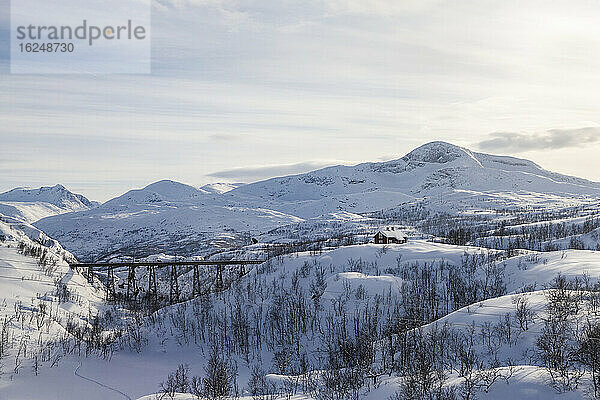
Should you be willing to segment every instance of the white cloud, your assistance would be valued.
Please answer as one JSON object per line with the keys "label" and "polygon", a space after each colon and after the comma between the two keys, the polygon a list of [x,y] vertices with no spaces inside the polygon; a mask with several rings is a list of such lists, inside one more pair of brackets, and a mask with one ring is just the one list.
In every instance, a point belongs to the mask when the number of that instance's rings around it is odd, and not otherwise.
{"label": "white cloud", "polygon": [[600,143],[600,127],[584,127],[586,128],[566,129],[552,129],[543,133],[529,134],[505,132],[497,132],[489,134],[488,138],[478,143],[478,147],[483,150],[490,151],[509,152],[516,153],[540,150],[558,150],[568,148],[579,148],[588,146],[591,144]]}
{"label": "white cloud", "polygon": [[[260,0],[155,0],[153,19],[153,76],[86,76],[36,77],[0,76],[0,135],[4,152],[20,155],[9,177],[0,174],[0,188],[7,189],[16,181],[28,186],[33,178],[52,184],[59,181],[85,193],[85,189],[62,180],[75,173],[74,181],[104,181],[111,192],[126,191],[125,181],[147,182],[164,178],[196,183],[209,182],[211,171],[228,171],[238,166],[303,164],[306,160],[340,159],[355,162],[375,160],[384,155],[397,159],[422,142],[440,139],[466,146],[492,139],[487,132],[545,132],[556,127],[598,126],[600,47],[600,7],[588,1],[559,1],[497,2],[476,0],[407,2],[401,1],[320,0],[267,2]],[[549,151],[536,153],[533,160],[558,171],[582,162],[576,155],[553,148],[570,156],[552,159]],[[584,177],[600,179],[597,168],[582,170]],[[22,165],[39,172],[36,178]]]}
{"label": "white cloud", "polygon": [[310,161],[292,164],[270,165],[263,165],[244,167],[240,167],[211,173],[206,176],[223,179],[233,182],[243,182],[248,183],[276,177],[303,173],[323,168],[328,166],[346,164],[343,162],[335,161]]}
{"label": "white cloud", "polygon": [[434,6],[442,2],[442,0],[405,0],[401,1],[395,0],[372,0],[368,1],[360,0],[325,0],[327,6],[331,11],[338,12],[365,15],[396,16],[423,12],[429,10]]}

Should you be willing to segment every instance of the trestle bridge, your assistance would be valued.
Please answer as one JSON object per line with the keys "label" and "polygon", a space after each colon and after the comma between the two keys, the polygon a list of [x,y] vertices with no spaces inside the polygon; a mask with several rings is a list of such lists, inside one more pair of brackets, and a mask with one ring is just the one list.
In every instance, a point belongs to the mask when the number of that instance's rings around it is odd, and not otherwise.
{"label": "trestle bridge", "polygon": [[[245,275],[248,265],[257,265],[265,262],[265,260],[203,260],[201,261],[142,261],[120,262],[73,263],[70,267],[82,273],[90,283],[94,283],[94,277],[101,273],[106,276],[103,282],[107,291],[107,300],[115,300],[119,298],[129,302],[136,301],[140,293],[144,292],[151,299],[157,299],[159,295],[159,279],[168,279],[169,293],[169,301],[173,303],[179,301],[181,293],[179,284],[180,274],[180,269],[187,268],[188,272],[192,272],[192,281],[191,296],[195,297],[201,294],[201,274],[210,273],[214,268],[215,290],[224,290],[223,272],[227,270],[237,274],[241,277]],[[147,268],[147,289],[140,287],[137,271],[141,268]],[[115,276],[115,270],[127,271],[127,279],[118,285]],[[159,274],[157,280],[157,270],[168,268],[168,274]]]}

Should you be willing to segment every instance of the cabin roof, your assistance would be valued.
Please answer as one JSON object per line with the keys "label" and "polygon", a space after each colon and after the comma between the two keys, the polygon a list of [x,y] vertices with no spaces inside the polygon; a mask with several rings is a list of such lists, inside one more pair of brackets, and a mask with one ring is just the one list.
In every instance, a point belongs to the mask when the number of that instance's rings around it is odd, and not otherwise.
{"label": "cabin roof", "polygon": [[404,232],[400,230],[396,230],[386,231],[379,230],[376,234],[380,233],[386,237],[389,238],[404,239],[408,237]]}

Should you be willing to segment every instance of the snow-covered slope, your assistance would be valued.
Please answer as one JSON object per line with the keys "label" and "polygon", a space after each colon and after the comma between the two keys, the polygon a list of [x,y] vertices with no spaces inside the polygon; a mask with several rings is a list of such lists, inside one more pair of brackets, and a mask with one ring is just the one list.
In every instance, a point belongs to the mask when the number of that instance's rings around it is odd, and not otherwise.
{"label": "snow-covered slope", "polygon": [[[342,210],[353,212],[376,211],[419,199],[427,199],[431,203],[456,205],[480,208],[489,207],[506,207],[511,203],[521,206],[542,201],[529,194],[551,194],[566,203],[591,199],[600,200],[600,183],[593,182],[547,171],[531,161],[511,157],[497,156],[473,152],[467,149],[444,142],[432,142],[419,147],[400,159],[381,163],[367,163],[354,166],[340,166],[330,167],[300,175],[284,177],[246,185],[231,191],[226,195],[255,198],[267,207],[306,218],[314,217],[328,212]],[[506,199],[505,192],[513,193],[513,199]],[[452,201],[448,201],[448,196],[457,197]]]}
{"label": "snow-covered slope", "polygon": [[[70,268],[68,262],[75,258],[54,242],[52,247],[47,247],[31,239],[20,229],[22,225],[10,224],[0,219],[0,332],[0,399],[68,398],[69,389],[61,385],[50,389],[39,381],[35,382],[28,380],[37,375],[57,381],[61,378],[40,372],[60,365],[63,355],[62,350],[73,351],[72,333],[80,327],[91,328],[91,317],[97,314],[104,306],[105,293],[98,281],[91,284],[79,273]],[[12,384],[18,375],[29,377],[24,384],[30,389],[26,395]],[[66,367],[72,375],[74,368],[69,363]],[[56,346],[60,340],[62,347]]]}
{"label": "snow-covered slope", "polygon": [[[420,204],[435,212],[458,214],[488,210],[522,209],[528,207],[553,209],[600,203],[600,183],[549,172],[529,160],[483,154],[443,142],[434,142],[421,146],[398,160],[380,163],[367,163],[354,166],[335,166],[303,174],[272,179],[237,187],[207,186],[200,189],[172,181],[160,181],[139,190],[133,190],[92,210],[46,218],[37,222],[36,226],[58,240],[71,251],[85,258],[95,258],[112,254],[135,244],[143,256],[159,252],[194,255],[245,242],[241,238],[266,232],[276,227],[309,219],[319,221],[328,219],[327,215],[351,215]],[[216,240],[218,247],[210,243]]]}
{"label": "snow-covered slope", "polygon": [[218,194],[222,194],[230,191],[237,188],[246,185],[243,183],[211,183],[213,184],[208,184],[201,187],[200,190],[210,193]]}
{"label": "snow-covered slope", "polygon": [[[412,277],[405,274],[418,264],[416,271],[434,271],[438,274],[469,262],[465,255],[487,254],[487,249],[446,245],[417,240],[404,245],[379,246],[375,245],[350,246],[317,254],[303,253],[282,257],[255,269],[226,291],[160,310],[119,342],[124,345],[109,360],[69,357],[58,367],[42,371],[39,378],[25,371],[4,388],[0,387],[0,393],[19,399],[30,399],[42,385],[49,394],[46,398],[57,399],[66,396],[77,399],[89,391],[85,397],[91,399],[139,398],[159,390],[159,384],[181,364],[188,364],[191,375],[203,376],[212,341],[225,340],[236,347],[240,317],[252,340],[265,340],[257,350],[251,345],[249,354],[230,354],[237,364],[237,382],[244,399],[250,400],[248,382],[253,365],[260,365],[266,375],[265,379],[276,385],[280,400],[287,398],[302,400],[319,399],[315,393],[306,393],[289,383],[299,376],[281,374],[275,355],[286,347],[272,341],[270,327],[284,331],[294,324],[302,327],[292,331],[300,338],[300,350],[306,354],[308,365],[318,369],[327,345],[326,335],[345,320],[350,327],[370,310],[384,320],[394,308],[390,305],[410,304],[410,299],[401,300],[416,280],[427,278],[418,274]],[[581,276],[585,271],[593,282],[600,278],[600,253],[569,251],[541,254],[532,252],[504,260],[508,294],[460,308],[439,320],[438,325],[464,330],[475,324],[477,355],[493,361],[494,355],[489,355],[482,328],[495,326],[511,313],[512,343],[498,346],[499,369],[508,367],[504,363],[509,357],[515,365],[507,384],[503,379],[492,385],[488,395],[480,391],[477,398],[504,399],[511,395],[516,399],[583,399],[582,390],[561,395],[549,386],[548,372],[531,359],[531,351],[542,328],[546,302],[546,291],[538,291],[523,295],[536,316],[527,331],[520,331],[513,300],[524,283],[548,283],[559,273],[569,277]],[[399,390],[403,377],[385,373],[378,377],[378,384],[361,390],[359,398],[371,400],[387,399]],[[227,329],[215,328],[212,335],[202,333],[211,317],[227,325]],[[448,371],[446,386],[460,388],[463,380],[453,371]],[[127,347],[128,335],[135,335],[145,344],[138,350]],[[309,327],[298,323],[300,313],[314,315]],[[485,262],[477,268],[475,276],[482,277],[486,266]],[[373,346],[376,351],[384,351],[386,340]],[[271,319],[289,315],[290,319],[278,320],[282,327]],[[188,394],[176,398],[190,400],[195,397]],[[288,362],[293,365],[296,361],[293,356]],[[563,270],[561,259],[568,263]],[[72,372],[79,364],[78,375]],[[182,276],[181,283],[190,282]],[[385,323],[376,318],[373,323]]]}
{"label": "snow-covered slope", "polygon": [[56,185],[52,187],[43,187],[36,189],[20,188],[16,188],[4,193],[0,194],[0,213],[12,217],[31,223],[46,217],[70,212],[86,210],[96,206],[99,204],[89,200],[85,197],[79,194],[74,194],[61,185]]}
{"label": "snow-covered slope", "polygon": [[249,241],[248,234],[260,232],[292,223],[300,222],[302,219],[275,211],[258,207],[248,207],[231,204],[219,195],[210,194],[190,186],[171,181],[161,181],[138,190],[132,190],[93,209],[42,219],[34,225],[54,238],[58,238],[63,245],[81,259],[92,260],[109,257],[121,250],[125,251],[136,246],[136,256],[160,253],[184,255],[209,253],[220,246],[228,247],[236,244],[245,244]]}

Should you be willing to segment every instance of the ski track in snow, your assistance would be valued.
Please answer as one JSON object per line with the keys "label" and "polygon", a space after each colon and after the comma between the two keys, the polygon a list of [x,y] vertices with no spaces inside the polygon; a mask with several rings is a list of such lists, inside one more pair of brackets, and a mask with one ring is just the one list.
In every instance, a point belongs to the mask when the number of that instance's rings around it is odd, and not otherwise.
{"label": "ski track in snow", "polygon": [[82,375],[79,372],[80,367],[81,369],[82,364],[80,361],[78,365],[74,371],[74,375],[80,378],[93,383],[99,386],[112,391],[119,394],[125,398],[129,400],[133,400],[130,396],[123,392],[117,389],[102,383],[92,378],[86,377]]}

